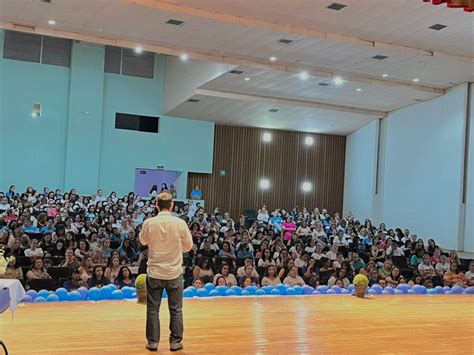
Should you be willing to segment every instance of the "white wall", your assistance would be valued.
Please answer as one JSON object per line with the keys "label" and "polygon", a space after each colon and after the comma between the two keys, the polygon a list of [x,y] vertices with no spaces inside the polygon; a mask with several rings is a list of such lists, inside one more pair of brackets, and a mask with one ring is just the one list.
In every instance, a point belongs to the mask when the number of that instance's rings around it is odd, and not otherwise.
{"label": "white wall", "polygon": [[[346,152],[346,172],[344,211],[364,211],[367,215],[355,214],[358,219],[372,218],[375,223],[385,222],[389,228],[407,228],[424,239],[434,238],[441,247],[460,250],[463,246],[462,235],[462,186],[464,153],[465,125],[467,98],[467,85],[462,85],[452,89],[444,96],[392,112],[381,123],[378,180],[378,195],[369,192],[375,191],[375,180],[363,176],[376,167],[377,131],[368,126],[354,133],[348,137]],[[352,156],[363,154],[359,164],[352,162]],[[360,199],[365,197],[365,206],[361,206]],[[353,192],[359,186],[360,192]],[[468,213],[473,213],[472,206]]]}
{"label": "white wall", "polygon": [[375,219],[373,208],[373,197],[375,190],[377,140],[379,121],[376,120],[348,136],[346,142],[345,172],[344,187],[344,205],[343,207],[344,213],[352,212],[357,217]]}
{"label": "white wall", "polygon": [[470,133],[469,131],[470,139],[468,158],[467,183],[465,224],[464,239],[464,250],[467,251],[474,252],[474,84],[471,84],[470,97]]}

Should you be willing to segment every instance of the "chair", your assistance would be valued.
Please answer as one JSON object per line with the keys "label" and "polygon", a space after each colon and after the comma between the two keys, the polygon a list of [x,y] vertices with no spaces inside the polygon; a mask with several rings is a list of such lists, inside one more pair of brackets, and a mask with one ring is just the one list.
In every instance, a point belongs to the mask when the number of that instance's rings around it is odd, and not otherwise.
{"label": "chair", "polygon": [[59,284],[59,280],[62,278],[69,278],[71,270],[69,268],[65,267],[51,267],[47,269],[48,274],[54,279],[57,284],[58,287],[62,287]]}
{"label": "chair", "polygon": [[50,290],[54,291],[56,288],[56,283],[54,279],[50,278],[48,279],[31,279],[28,283],[31,289],[36,290],[34,291],[39,291],[43,289],[50,291]]}
{"label": "chair", "polygon": [[412,278],[414,274],[413,269],[409,267],[407,263],[407,259],[403,256],[392,256],[392,260],[393,264],[399,268],[402,275],[406,278]]}

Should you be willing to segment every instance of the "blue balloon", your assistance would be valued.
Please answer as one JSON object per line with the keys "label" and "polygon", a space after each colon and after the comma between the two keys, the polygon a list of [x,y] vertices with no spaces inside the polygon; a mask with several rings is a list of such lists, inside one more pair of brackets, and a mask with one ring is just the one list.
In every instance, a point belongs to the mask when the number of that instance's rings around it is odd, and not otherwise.
{"label": "blue balloon", "polygon": [[328,289],[330,290],[327,290],[326,294],[328,294],[332,295],[336,294],[336,291],[332,289]]}
{"label": "blue balloon", "polygon": [[25,295],[21,301],[22,302],[29,303],[33,302],[33,298],[29,295]]}
{"label": "blue balloon", "polygon": [[394,290],[393,287],[389,286],[388,286],[383,289],[391,294],[394,294]]}
{"label": "blue balloon", "polygon": [[132,298],[132,295],[135,290],[131,287],[126,286],[121,289],[121,290],[123,294],[124,298],[128,299]]}
{"label": "blue balloon", "polygon": [[206,283],[204,287],[205,288],[209,291],[214,290],[215,288],[214,284],[210,283]]}
{"label": "blue balloon", "polygon": [[187,289],[186,288],[183,292],[183,297],[186,298],[191,298],[195,295],[194,294],[193,290]]}
{"label": "blue balloon", "polygon": [[258,289],[255,291],[255,295],[259,296],[266,295],[266,292],[262,289]]}
{"label": "blue balloon", "polygon": [[59,302],[59,297],[55,294],[50,294],[47,298],[47,302]]}
{"label": "blue balloon", "polygon": [[90,300],[97,301],[101,299],[101,291],[100,289],[96,287],[92,287],[88,292],[88,299]]}
{"label": "blue balloon", "polygon": [[38,296],[38,292],[34,290],[28,290],[26,293],[26,295],[30,296],[34,301],[37,296]]}
{"label": "blue balloon", "polygon": [[199,289],[197,289],[197,296],[202,297],[208,297],[209,295],[209,291],[207,289],[203,288]]}
{"label": "blue balloon", "polygon": [[82,298],[81,294],[79,292],[75,291],[70,291],[68,297],[68,301],[80,301]]}
{"label": "blue balloon", "polygon": [[295,295],[296,293],[294,288],[292,287],[288,287],[290,288],[286,289],[286,295],[291,296],[291,295]]}
{"label": "blue balloon", "polygon": [[375,291],[377,294],[381,294],[383,290],[383,287],[378,284],[375,284],[371,286],[371,289]]}
{"label": "blue balloon", "polygon": [[341,294],[347,295],[351,293],[350,292],[348,289],[341,289]]}
{"label": "blue balloon", "polygon": [[444,286],[443,289],[446,294],[447,291],[451,291],[451,288],[448,286]]}
{"label": "blue balloon", "polygon": [[44,289],[43,289],[39,291],[37,295],[38,297],[42,297],[46,299],[49,295],[49,291]]}
{"label": "blue balloon", "polygon": [[293,287],[295,291],[296,296],[297,295],[301,295],[303,292],[302,286],[297,285]]}
{"label": "blue balloon", "polygon": [[461,286],[457,285],[454,285],[451,289],[452,294],[462,294],[464,290]]}
{"label": "blue balloon", "polygon": [[446,291],[445,294],[452,294],[452,291]]}
{"label": "blue balloon", "polygon": [[34,299],[34,303],[38,303],[47,302],[46,298],[39,296]]}
{"label": "blue balloon", "polygon": [[66,301],[68,297],[68,291],[64,288],[58,288],[55,292],[59,299],[59,301]]}
{"label": "blue balloon", "polygon": [[353,289],[354,290],[355,290],[355,286],[352,284],[350,284],[347,288],[351,293]]}
{"label": "blue balloon", "polygon": [[409,289],[407,292],[407,294],[415,294],[415,291],[413,289]]}
{"label": "blue balloon", "polygon": [[312,294],[314,290],[314,288],[308,285],[304,285],[302,288],[302,294]]}
{"label": "blue balloon", "polygon": [[137,296],[136,292],[133,292],[132,294],[132,298],[137,298]]}
{"label": "blue balloon", "polygon": [[270,293],[272,295],[281,295],[281,293],[279,289],[277,288],[273,288]]}
{"label": "blue balloon", "polygon": [[375,295],[377,294],[377,291],[374,289],[370,288],[368,291],[368,294]]}
{"label": "blue balloon", "polygon": [[238,286],[234,285],[235,286],[231,286],[230,289],[234,291],[237,294],[235,295],[240,295],[242,291],[242,288]]}
{"label": "blue balloon", "polygon": [[285,295],[286,293],[286,289],[287,291],[288,286],[283,284],[279,284],[274,288],[278,289],[281,295]]}
{"label": "blue balloon", "polygon": [[402,295],[405,293],[403,291],[399,289],[395,289],[394,292],[395,295]]}
{"label": "blue balloon", "polygon": [[316,290],[311,293],[314,295],[318,295],[322,294],[318,291]]}
{"label": "blue balloon", "polygon": [[323,285],[319,286],[315,289],[321,293],[319,294],[326,294],[329,288],[327,287],[329,286]]}
{"label": "blue balloon", "polygon": [[390,295],[391,293],[389,291],[385,290],[384,289],[381,293],[381,294],[386,295]]}
{"label": "blue balloon", "polygon": [[[237,294],[237,292],[233,289],[229,288],[231,289],[226,290],[226,291],[225,295],[228,296],[236,296]],[[258,291],[260,291],[259,289]]]}
{"label": "blue balloon", "polygon": [[86,300],[88,295],[88,289],[85,287],[81,287],[76,291],[80,293],[81,297],[82,300]]}
{"label": "blue balloon", "polygon": [[255,286],[248,286],[243,290],[247,290],[251,295],[255,294],[255,293],[258,288]]}
{"label": "blue balloon", "polygon": [[402,291],[402,293],[406,294],[410,288],[408,284],[401,284],[397,285],[396,289]]}
{"label": "blue balloon", "polygon": [[102,300],[111,299],[112,299],[112,294],[113,290],[109,287],[103,287],[101,288],[100,289],[100,297]]}
{"label": "blue balloon", "polygon": [[273,291],[273,286],[269,285],[265,285],[267,286],[264,286],[260,289],[265,290],[263,291],[267,294],[271,294],[272,289]]}
{"label": "blue balloon", "polygon": [[168,296],[166,289],[163,289],[162,294],[162,298],[167,298]]}
{"label": "blue balloon", "polygon": [[414,285],[412,289],[415,293],[416,294],[426,294],[427,292],[427,291],[426,287],[425,287],[421,285]]}
{"label": "blue balloon", "polygon": [[209,291],[209,296],[213,297],[220,296],[220,294],[218,290],[212,289],[213,290]]}
{"label": "blue balloon", "polygon": [[433,288],[429,289],[427,289],[427,293],[431,295],[433,295],[437,294],[437,291]]}
{"label": "blue balloon", "polygon": [[218,291],[221,296],[225,296],[226,292],[228,289],[228,287],[223,285],[219,286],[218,285],[215,289]]}
{"label": "blue balloon", "polygon": [[241,293],[241,296],[247,296],[251,295],[249,291],[244,289]]}
{"label": "blue balloon", "polygon": [[466,288],[465,291],[466,294],[474,294],[474,286],[473,286]]}
{"label": "blue balloon", "polygon": [[193,296],[196,295],[197,295],[197,290],[194,286],[190,286],[186,288],[185,291],[188,290],[188,292],[191,292]]}
{"label": "blue balloon", "polygon": [[444,294],[444,290],[442,286],[437,286],[434,288],[437,294]]}
{"label": "blue balloon", "polygon": [[331,290],[334,290],[336,294],[340,294],[341,290],[341,288],[339,286],[335,285],[331,287]]}
{"label": "blue balloon", "polygon": [[112,298],[118,300],[123,299],[123,292],[120,290],[116,290],[112,292]]}

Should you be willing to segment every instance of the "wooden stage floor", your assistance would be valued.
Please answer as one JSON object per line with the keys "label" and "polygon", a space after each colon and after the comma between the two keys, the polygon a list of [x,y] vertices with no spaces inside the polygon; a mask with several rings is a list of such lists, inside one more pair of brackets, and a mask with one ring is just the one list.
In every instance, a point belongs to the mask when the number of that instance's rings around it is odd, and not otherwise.
{"label": "wooden stage floor", "polygon": [[[230,354],[330,354],[413,354],[417,353],[434,354],[474,354],[474,297],[464,295],[408,296],[373,296],[365,301],[349,296],[320,296],[190,299],[185,300],[185,338],[183,354],[213,353]],[[9,314],[0,315],[0,336],[7,344],[11,354],[141,354],[151,354],[144,349],[145,306],[129,301],[104,301],[96,303],[86,302],[41,304],[29,304],[19,307],[13,322]],[[159,351],[168,353],[168,314],[166,300],[162,304],[162,336]]]}

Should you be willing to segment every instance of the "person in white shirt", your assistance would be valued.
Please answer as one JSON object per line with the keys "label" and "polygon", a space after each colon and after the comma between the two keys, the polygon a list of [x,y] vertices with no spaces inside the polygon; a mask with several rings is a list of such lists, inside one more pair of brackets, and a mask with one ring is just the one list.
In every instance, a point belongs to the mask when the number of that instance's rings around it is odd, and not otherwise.
{"label": "person in white shirt", "polygon": [[337,244],[333,244],[331,247],[331,250],[326,253],[326,257],[330,260],[335,261],[333,260],[337,260],[337,256],[338,246]]}
{"label": "person in white shirt", "polygon": [[24,251],[25,256],[28,257],[43,257],[44,255],[42,248],[39,248],[38,245],[38,240],[36,239],[32,239],[30,247]]}
{"label": "person in white shirt", "polygon": [[96,195],[94,203],[97,204],[99,202],[106,202],[107,200],[107,198],[103,195],[103,191],[102,189],[98,189],[97,191],[97,195]]}
{"label": "person in white shirt", "polygon": [[437,263],[435,267],[435,270],[436,274],[442,277],[444,276],[444,273],[450,269],[450,263],[446,255],[441,255],[440,260],[441,261]]}
{"label": "person in white shirt", "polygon": [[157,195],[157,208],[160,212],[157,216],[145,220],[139,238],[142,246],[148,246],[147,279],[147,312],[146,337],[148,341],[146,348],[151,351],[157,351],[160,338],[159,310],[162,297],[163,289],[166,289],[168,296],[168,304],[170,316],[170,350],[175,351],[183,349],[183,315],[182,311],[183,299],[183,253],[188,252],[192,249],[193,243],[190,231],[185,221],[170,214],[173,208],[172,195],[166,191]]}
{"label": "person in white shirt", "polygon": [[321,258],[325,257],[325,254],[322,252],[323,248],[322,244],[317,243],[316,248],[315,252],[310,256],[316,260],[320,260]]}
{"label": "person in white shirt", "polygon": [[402,249],[400,248],[395,240],[393,240],[392,239],[391,244],[388,248],[387,247],[386,254],[387,257],[392,256],[403,256],[405,255]]}
{"label": "person in white shirt", "polygon": [[470,261],[469,266],[469,271],[466,272],[465,275],[466,280],[467,284],[467,286],[474,286],[474,261]]}
{"label": "person in white shirt", "polygon": [[268,223],[269,217],[268,211],[265,209],[263,209],[258,213],[257,218],[257,219],[259,222]]}
{"label": "person in white shirt", "polygon": [[292,266],[290,270],[288,276],[284,279],[283,284],[291,286],[296,286],[296,285],[300,286],[304,286],[305,284],[304,280],[298,275],[298,269],[296,266]]}

